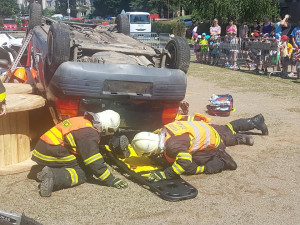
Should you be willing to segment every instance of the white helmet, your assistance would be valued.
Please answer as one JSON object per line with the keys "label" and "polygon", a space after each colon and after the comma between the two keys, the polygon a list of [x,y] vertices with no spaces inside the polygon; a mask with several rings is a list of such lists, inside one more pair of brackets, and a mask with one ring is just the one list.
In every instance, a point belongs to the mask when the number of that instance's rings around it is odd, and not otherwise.
{"label": "white helmet", "polygon": [[90,114],[93,118],[93,125],[101,134],[106,135],[113,135],[117,130],[120,124],[120,115],[116,112],[112,110],[105,110],[105,111],[97,113],[87,112],[87,114]]}
{"label": "white helmet", "polygon": [[160,138],[159,134],[155,134],[150,132],[139,132],[141,133],[136,134],[131,143],[131,145],[135,151],[138,156],[148,156],[152,155],[159,154],[161,151],[159,147]]}

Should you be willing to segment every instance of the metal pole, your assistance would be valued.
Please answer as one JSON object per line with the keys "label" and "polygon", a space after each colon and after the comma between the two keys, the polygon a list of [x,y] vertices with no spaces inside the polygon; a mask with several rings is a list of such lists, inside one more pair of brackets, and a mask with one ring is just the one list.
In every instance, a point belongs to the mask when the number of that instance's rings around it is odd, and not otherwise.
{"label": "metal pole", "polygon": [[69,0],[68,0],[67,4],[68,2],[67,14],[68,12],[69,21],[70,19],[70,5]]}
{"label": "metal pole", "polygon": [[169,0],[168,1],[168,17],[167,17],[169,20]]}
{"label": "metal pole", "polygon": [[181,0],[179,0],[179,18],[181,14]]}

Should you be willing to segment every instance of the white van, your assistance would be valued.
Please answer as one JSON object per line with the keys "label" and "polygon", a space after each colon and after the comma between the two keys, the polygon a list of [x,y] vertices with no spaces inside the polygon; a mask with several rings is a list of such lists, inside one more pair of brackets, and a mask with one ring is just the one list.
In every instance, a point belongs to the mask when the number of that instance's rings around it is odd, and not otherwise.
{"label": "white van", "polygon": [[146,12],[127,12],[126,15],[128,16],[130,25],[130,33],[140,33],[151,32],[151,25],[150,14]]}

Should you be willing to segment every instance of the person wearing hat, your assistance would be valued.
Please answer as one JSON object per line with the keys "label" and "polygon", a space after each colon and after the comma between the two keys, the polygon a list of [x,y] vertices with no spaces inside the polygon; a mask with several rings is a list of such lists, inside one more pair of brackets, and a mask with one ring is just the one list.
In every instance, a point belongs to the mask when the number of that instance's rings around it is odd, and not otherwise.
{"label": "person wearing hat", "polygon": [[293,51],[292,46],[289,42],[289,39],[287,35],[282,35],[281,40],[281,42],[279,46],[280,50],[281,61],[282,67],[282,71],[281,76],[282,78],[286,78],[287,76],[288,65],[290,64],[290,58]]}
{"label": "person wearing hat", "polygon": [[201,38],[199,42],[200,48],[200,62],[205,63],[207,62],[208,46],[208,40],[206,38],[206,33],[202,33]]}
{"label": "person wearing hat", "polygon": [[117,188],[126,188],[128,183],[116,177],[112,174],[104,163],[103,157],[99,151],[99,144],[101,136],[113,135],[117,130],[120,124],[120,118],[119,114],[111,110],[107,110],[99,113],[86,112],[82,117],[75,117],[65,120],[53,127],[41,136],[35,148],[32,153],[32,160],[44,167],[37,175],[37,179],[41,181],[40,188],[40,193],[42,197],[49,197],[55,191],[72,187],[82,184],[87,181],[86,171],[89,171],[100,180],[100,183]]}

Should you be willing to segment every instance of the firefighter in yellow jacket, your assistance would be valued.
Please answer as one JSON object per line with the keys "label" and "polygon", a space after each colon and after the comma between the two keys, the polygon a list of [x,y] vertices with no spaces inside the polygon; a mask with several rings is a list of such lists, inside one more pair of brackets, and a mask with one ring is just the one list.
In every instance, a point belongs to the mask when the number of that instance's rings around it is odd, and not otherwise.
{"label": "firefighter in yellow jacket", "polygon": [[[226,145],[246,144],[253,145],[253,140],[247,139],[251,137],[244,136],[243,143],[239,143],[237,137],[232,133],[235,132],[249,130],[256,128],[262,130],[263,134],[267,135],[268,130],[264,122],[264,117],[260,114],[252,118],[233,121],[225,126],[217,127],[220,133],[214,128],[218,125],[210,125],[205,122],[206,118],[198,117],[182,118],[177,118],[177,121],[165,125],[157,134],[149,132],[141,132],[136,134],[131,144],[138,156],[148,156],[157,161],[163,160],[161,164],[171,164],[162,172],[154,172],[148,177],[149,181],[158,181],[164,179],[171,179],[183,174],[197,174],[204,173],[208,174],[217,173],[226,170],[235,170],[237,165],[231,156],[225,151]],[[227,141],[222,141],[223,137]]]}
{"label": "firefighter in yellow jacket", "polygon": [[90,171],[106,185],[118,188],[127,188],[127,182],[113,176],[105,164],[102,156],[99,151],[100,136],[114,134],[118,128],[120,123],[120,118],[119,114],[111,110],[107,110],[99,113],[86,112],[84,117],[74,117],[63,121],[52,128],[41,136],[32,154],[32,160],[45,167],[37,174],[37,178],[41,181],[40,190],[41,196],[48,197],[54,191],[71,187],[84,183],[87,180],[85,170]]}
{"label": "firefighter in yellow jacket", "polygon": [[6,90],[2,82],[0,80],[0,116],[4,115],[6,112],[5,100],[6,96]]}

